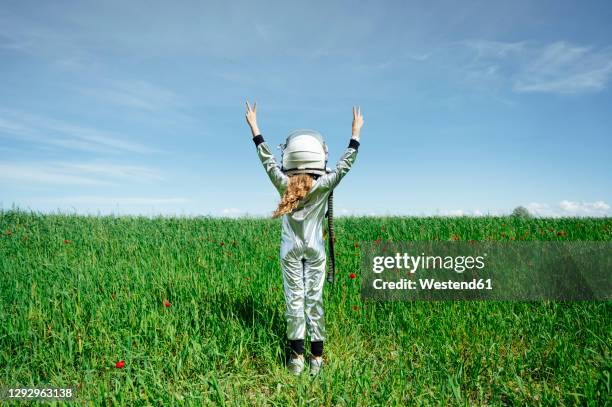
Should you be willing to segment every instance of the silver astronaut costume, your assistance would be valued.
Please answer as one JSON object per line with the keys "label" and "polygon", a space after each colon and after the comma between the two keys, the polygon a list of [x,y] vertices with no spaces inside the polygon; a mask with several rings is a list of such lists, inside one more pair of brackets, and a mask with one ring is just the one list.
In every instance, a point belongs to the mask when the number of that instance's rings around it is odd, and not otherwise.
{"label": "silver astronaut costume", "polygon": [[[349,145],[338,162],[335,170],[320,176],[314,181],[311,189],[294,211],[282,216],[282,232],[280,250],[280,263],[282,271],[286,306],[287,336],[289,340],[304,339],[307,328],[311,341],[323,341],[325,337],[325,325],[322,296],[325,277],[326,254],[323,239],[323,221],[327,208],[328,196],[350,169],[356,158],[359,145],[357,140],[351,139]],[[259,157],[270,179],[282,197],[286,189],[289,177],[282,171],[262,136],[258,135],[254,139]]]}

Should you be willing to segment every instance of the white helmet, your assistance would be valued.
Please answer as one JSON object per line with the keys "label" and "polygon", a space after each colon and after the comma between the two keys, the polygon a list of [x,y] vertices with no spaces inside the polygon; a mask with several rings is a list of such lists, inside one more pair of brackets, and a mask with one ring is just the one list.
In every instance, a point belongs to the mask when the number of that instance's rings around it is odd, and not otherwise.
{"label": "white helmet", "polygon": [[328,157],[328,149],[321,134],[316,131],[308,129],[299,129],[290,133],[286,140],[285,144],[280,145],[282,161],[282,171],[289,175],[300,173],[309,173],[321,175],[325,174]]}

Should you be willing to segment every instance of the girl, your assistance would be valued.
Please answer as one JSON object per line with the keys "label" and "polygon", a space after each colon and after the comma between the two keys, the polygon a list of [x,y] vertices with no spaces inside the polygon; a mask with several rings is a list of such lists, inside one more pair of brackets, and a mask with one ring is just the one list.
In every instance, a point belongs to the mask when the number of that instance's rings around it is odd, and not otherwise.
{"label": "girl", "polygon": [[256,119],[256,103],[251,107],[247,101],[246,119],[251,129],[258,155],[270,179],[282,198],[272,217],[282,216],[282,231],[280,253],[280,264],[282,272],[286,307],[287,336],[292,352],[288,364],[290,371],[298,376],[304,368],[304,340],[307,329],[311,343],[310,370],[311,375],[317,375],[322,367],[323,344],[325,337],[325,326],[322,293],[324,284],[326,256],[322,233],[323,221],[327,208],[328,196],[350,169],[357,155],[363,118],[359,108],[353,107],[352,137],[347,148],[338,163],[335,170],[323,175],[303,173],[288,176],[281,170],[259,131]]}

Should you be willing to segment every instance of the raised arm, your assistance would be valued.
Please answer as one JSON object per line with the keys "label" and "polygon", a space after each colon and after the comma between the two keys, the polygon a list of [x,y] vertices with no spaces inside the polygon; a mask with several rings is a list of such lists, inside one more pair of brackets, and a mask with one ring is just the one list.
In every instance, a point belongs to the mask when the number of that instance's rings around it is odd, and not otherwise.
{"label": "raised arm", "polygon": [[251,130],[258,155],[271,181],[281,196],[283,194],[287,186],[287,182],[288,178],[281,170],[275,159],[273,154],[270,150],[259,130],[256,119],[256,102],[252,109],[247,100],[247,109],[246,118]]}
{"label": "raised arm", "polygon": [[338,185],[340,181],[350,170],[357,156],[359,146],[360,132],[361,128],[363,125],[363,118],[360,111],[360,108],[353,107],[353,113],[352,136],[348,146],[344,153],[338,162],[335,170],[321,177],[319,182],[323,188],[333,189]]}

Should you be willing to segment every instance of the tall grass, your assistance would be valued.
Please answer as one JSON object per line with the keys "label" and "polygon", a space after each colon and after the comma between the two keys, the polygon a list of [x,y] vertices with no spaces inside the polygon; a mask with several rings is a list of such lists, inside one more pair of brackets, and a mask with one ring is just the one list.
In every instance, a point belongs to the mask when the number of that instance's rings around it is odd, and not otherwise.
{"label": "tall grass", "polygon": [[[325,344],[326,364],[323,375],[313,380],[306,374],[297,379],[286,372],[284,302],[278,258],[280,221],[261,219],[98,217],[47,215],[12,210],[0,212],[0,366],[0,386],[78,386],[78,398],[96,405],[109,403],[167,405],[171,404],[380,405],[406,404],[479,405],[603,405],[610,402],[612,311],[611,302],[361,302],[359,276],[360,252],[355,242],[371,240],[612,240],[612,219],[526,219],[507,217],[452,218],[354,217],[336,219],[338,281],[333,291],[326,287],[325,304],[328,337]],[[119,370],[114,364],[125,359],[125,366]]]}

